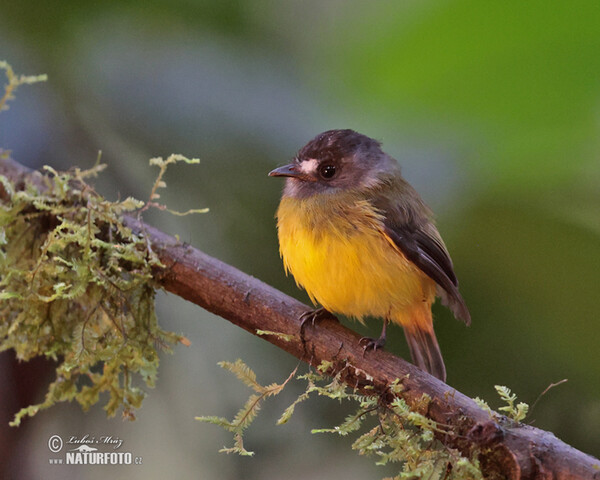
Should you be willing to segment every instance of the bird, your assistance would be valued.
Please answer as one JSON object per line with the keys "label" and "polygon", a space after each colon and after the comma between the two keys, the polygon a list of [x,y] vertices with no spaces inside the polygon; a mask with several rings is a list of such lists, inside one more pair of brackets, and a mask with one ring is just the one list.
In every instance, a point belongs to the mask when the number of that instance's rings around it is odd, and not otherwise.
{"label": "bird", "polygon": [[268,176],[286,177],[282,195],[276,214],[279,248],[286,274],[291,273],[299,287],[303,288],[317,308],[305,316],[314,322],[327,316],[343,315],[363,322],[367,316],[383,319],[381,335],[377,339],[361,338],[365,351],[384,348],[388,323],[394,323],[403,327],[413,364],[446,382],[446,369],[434,330],[431,306],[438,296],[457,318],[470,325],[471,317],[466,304],[458,289],[458,282],[449,253],[434,223],[432,212],[414,188],[403,178],[398,162],[383,151],[379,141],[350,129],[334,129],[319,134],[300,149],[290,164],[272,170]]}

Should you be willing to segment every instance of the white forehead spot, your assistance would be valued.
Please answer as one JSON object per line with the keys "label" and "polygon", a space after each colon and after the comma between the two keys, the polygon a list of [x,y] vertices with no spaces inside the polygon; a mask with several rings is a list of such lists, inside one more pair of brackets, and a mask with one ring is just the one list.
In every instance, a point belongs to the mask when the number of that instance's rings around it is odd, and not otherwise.
{"label": "white forehead spot", "polygon": [[318,165],[318,160],[314,159],[307,159],[309,160],[304,160],[300,163],[299,168],[303,174],[310,174],[315,172]]}

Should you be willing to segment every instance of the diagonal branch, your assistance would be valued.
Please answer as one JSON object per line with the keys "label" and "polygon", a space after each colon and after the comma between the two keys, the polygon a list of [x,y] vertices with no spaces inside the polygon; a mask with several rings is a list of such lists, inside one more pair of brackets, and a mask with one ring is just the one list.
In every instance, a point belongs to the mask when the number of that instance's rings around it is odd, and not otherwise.
{"label": "diagonal branch", "polygon": [[[427,394],[431,399],[426,412],[420,412],[437,422],[450,426],[453,433],[440,436],[442,442],[467,454],[477,451],[486,478],[533,479],[600,479],[600,461],[571,447],[558,439],[551,433],[526,425],[518,424],[499,415],[492,418],[471,399],[402,359],[386,351],[369,352],[365,357],[357,333],[332,320],[324,320],[315,327],[305,329],[304,343],[300,337],[300,316],[308,307],[268,285],[188,245],[182,244],[173,237],[133,218],[127,218],[129,226],[146,237],[150,246],[159,256],[166,268],[156,271],[156,278],[166,290],[198,305],[228,320],[253,334],[260,330],[279,332],[291,336],[287,339],[273,334],[261,337],[315,367],[326,361],[332,362],[331,375],[341,373],[342,380],[351,387],[360,389],[369,386],[385,400],[391,401],[388,385],[401,377],[404,390],[400,394],[412,408],[423,408],[422,395]],[[39,185],[43,177],[8,159],[0,159],[0,174],[22,184],[25,177]],[[0,185],[0,199],[4,196]]]}

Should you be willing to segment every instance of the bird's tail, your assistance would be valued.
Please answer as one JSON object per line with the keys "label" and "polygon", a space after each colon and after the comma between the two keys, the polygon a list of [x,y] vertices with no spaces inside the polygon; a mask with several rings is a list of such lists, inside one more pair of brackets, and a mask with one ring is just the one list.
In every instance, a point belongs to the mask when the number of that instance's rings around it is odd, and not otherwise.
{"label": "bird's tail", "polygon": [[421,369],[428,372],[444,382],[446,381],[446,371],[444,363],[434,330],[428,330],[412,327],[404,327],[405,336],[410,350],[413,363]]}

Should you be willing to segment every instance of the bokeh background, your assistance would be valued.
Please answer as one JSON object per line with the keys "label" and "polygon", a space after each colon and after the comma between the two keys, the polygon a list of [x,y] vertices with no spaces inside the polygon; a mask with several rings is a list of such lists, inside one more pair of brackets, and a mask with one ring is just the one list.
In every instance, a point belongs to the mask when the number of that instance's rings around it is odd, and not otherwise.
{"label": "bokeh background", "polygon": [[[383,141],[385,149],[402,163],[405,175],[435,211],[473,317],[473,326],[467,329],[436,305],[436,327],[453,388],[499,407],[493,385],[506,385],[531,405],[552,382],[569,379],[540,398],[527,420],[590,454],[600,455],[600,342],[598,305],[600,278],[600,5],[595,1],[484,2],[471,0],[379,1],[162,0],[102,2],[88,0],[0,1],[0,56],[22,74],[48,73],[48,83],[22,87],[10,110],[0,115],[0,147],[12,150],[12,158],[35,169],[47,163],[56,168],[93,165],[100,149],[109,169],[96,185],[106,196],[147,198],[155,173],[148,165],[148,158],[175,152],[202,159],[201,165],[171,168],[162,200],[175,209],[210,207],[209,214],[180,218],[151,212],[146,219],[160,228],[301,299],[307,299],[284,274],[277,251],[274,217],[282,182],[265,175],[274,167],[285,163],[314,135],[329,128],[353,128]],[[311,428],[332,426],[346,414],[336,403],[315,399],[301,405],[288,425],[276,428],[274,421],[302,389],[299,383],[268,403],[247,435],[246,446],[257,453],[253,459],[216,453],[232,439],[216,426],[194,422],[194,415],[232,416],[250,393],[233,376],[217,367],[217,361],[244,358],[264,384],[285,379],[297,361],[263,341],[180,299],[160,293],[157,305],[162,326],[185,334],[193,343],[162,357],[159,382],[146,399],[135,423],[105,417],[101,405],[84,414],[77,405],[61,405],[26,421],[18,430],[5,425],[23,401],[40,401],[53,372],[45,364],[16,365],[9,351],[0,355],[1,477],[20,479],[98,479],[107,477],[232,479],[307,478],[351,479],[380,478],[394,472],[350,451],[351,439],[309,434]],[[142,467],[74,467],[49,465],[49,436],[116,435],[125,441],[122,449],[144,457]],[[388,350],[408,355],[401,332],[392,328]],[[379,322],[353,327],[376,336]]]}

